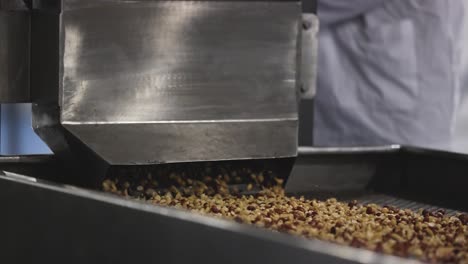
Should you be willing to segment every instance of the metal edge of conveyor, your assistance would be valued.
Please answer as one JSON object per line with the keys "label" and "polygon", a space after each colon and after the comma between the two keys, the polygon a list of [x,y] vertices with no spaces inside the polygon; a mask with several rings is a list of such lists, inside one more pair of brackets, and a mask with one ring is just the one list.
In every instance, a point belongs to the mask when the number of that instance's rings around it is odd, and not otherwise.
{"label": "metal edge of conveyor", "polygon": [[[312,195],[318,198],[335,197],[346,200],[354,197],[358,199],[363,198],[368,199],[372,194],[387,195],[379,198],[385,197],[398,198],[394,205],[400,205],[406,201],[411,201],[415,204],[424,205],[428,208],[442,208],[455,212],[468,212],[465,196],[467,180],[465,176],[468,168],[468,154],[419,147],[391,145],[389,146],[345,148],[299,148],[299,155],[286,187],[287,192],[296,195]],[[387,199],[384,203],[389,204],[394,203]]]}
{"label": "metal edge of conveyor", "polygon": [[43,155],[26,155],[0,156],[0,164],[16,164],[14,163],[21,164],[31,164],[46,163],[54,160],[54,155],[45,154]]}
{"label": "metal edge of conveyor", "polygon": [[[394,145],[375,146],[361,147],[318,147],[300,146],[298,149],[298,156],[312,155],[331,154],[354,154],[377,153],[387,153],[398,152],[402,150],[417,153],[438,153],[444,155],[466,157],[468,158],[468,155],[461,153],[455,153],[437,150],[434,150],[417,147],[405,146],[396,145],[396,144]],[[0,156],[0,164],[7,163],[38,163],[43,162],[50,161],[54,159],[54,155],[44,154],[46,155],[40,155]]]}
{"label": "metal edge of conveyor", "polygon": [[321,155],[335,155],[346,154],[350,155],[355,154],[366,154],[399,153],[415,155],[420,155],[437,157],[453,159],[458,160],[468,160],[468,153],[459,152],[441,149],[406,145],[390,144],[392,145],[372,146],[342,147],[321,147],[299,146],[298,151],[298,156]]}
{"label": "metal edge of conveyor", "polygon": [[340,154],[362,154],[385,153],[395,153],[401,150],[403,148],[399,145],[385,145],[381,146],[357,147],[298,147],[298,156],[316,155],[331,154],[329,155]]}
{"label": "metal edge of conveyor", "polygon": [[347,262],[372,263],[421,263],[415,260],[399,258],[394,256],[384,255],[368,250],[353,248],[319,240],[299,238],[284,234],[272,232],[251,226],[240,224],[235,222],[192,213],[183,210],[172,208],[157,206],[141,202],[118,197],[100,192],[89,190],[67,185],[56,184],[21,175],[13,174],[6,176],[0,175],[0,188],[1,186],[1,181],[7,181],[18,184],[39,189],[44,192],[52,192],[56,194],[58,199],[61,195],[73,196],[74,198],[91,200],[97,203],[104,203],[132,210],[141,211],[152,214],[156,217],[163,216],[194,223],[212,228],[220,229],[235,233],[241,233],[242,235],[263,241],[267,240],[288,247],[302,249],[315,254],[324,254],[333,258]]}

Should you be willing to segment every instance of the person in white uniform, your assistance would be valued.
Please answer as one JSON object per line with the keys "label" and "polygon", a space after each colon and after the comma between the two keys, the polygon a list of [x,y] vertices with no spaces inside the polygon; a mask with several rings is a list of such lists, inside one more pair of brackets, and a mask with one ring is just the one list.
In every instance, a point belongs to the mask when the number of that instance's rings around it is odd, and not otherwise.
{"label": "person in white uniform", "polygon": [[462,65],[461,59],[464,48],[468,43],[464,42],[462,33],[465,20],[465,0],[318,0],[318,14],[321,25],[319,38],[318,86],[315,100],[314,121],[314,144],[320,146],[343,146],[395,144],[413,145],[427,147],[438,147],[449,143],[453,137],[461,91]]}

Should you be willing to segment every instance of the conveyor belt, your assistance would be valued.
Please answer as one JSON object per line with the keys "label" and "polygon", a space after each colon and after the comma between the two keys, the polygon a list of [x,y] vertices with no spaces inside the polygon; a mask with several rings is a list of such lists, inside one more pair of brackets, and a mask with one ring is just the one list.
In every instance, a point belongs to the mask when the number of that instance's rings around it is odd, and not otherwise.
{"label": "conveyor belt", "polygon": [[447,215],[455,215],[462,212],[456,210],[448,209],[424,203],[418,202],[413,201],[389,195],[381,194],[370,194],[359,197],[355,200],[362,204],[367,204],[374,203],[381,206],[388,205],[393,206],[397,208],[404,209],[409,209],[415,211],[417,211],[421,209],[430,211],[434,211],[442,209],[445,210]]}
{"label": "conveyor belt", "polygon": [[[0,258],[18,262],[44,261],[54,255],[54,260],[70,263],[70,255],[79,262],[100,263],[156,262],[181,263],[196,260],[208,263],[230,262],[245,263],[285,263],[293,258],[295,263],[409,263],[415,261],[315,240],[306,240],[258,229],[236,223],[118,198],[98,192],[39,181],[33,182],[0,175],[0,205],[4,217],[0,218],[0,224],[7,226],[3,235],[5,244],[0,243]],[[288,183],[293,191],[307,193],[309,197],[324,199],[334,197],[342,201],[355,199],[362,203],[373,203],[417,210],[421,208],[431,210],[442,208],[452,208],[446,212],[455,215],[458,211],[467,211],[466,194],[468,163],[468,156],[392,148],[379,149],[315,150],[304,156],[300,154]],[[44,172],[39,174],[34,168],[38,165],[25,159],[18,163],[0,164],[0,170],[14,171],[27,175],[31,172],[36,172],[38,179],[51,180],[50,175],[44,174],[50,166],[43,166]]]}

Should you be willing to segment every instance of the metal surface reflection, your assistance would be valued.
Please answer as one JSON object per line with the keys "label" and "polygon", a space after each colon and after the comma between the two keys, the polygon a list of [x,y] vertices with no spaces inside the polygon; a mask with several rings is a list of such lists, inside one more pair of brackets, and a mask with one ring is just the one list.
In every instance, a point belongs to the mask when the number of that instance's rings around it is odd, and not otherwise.
{"label": "metal surface reflection", "polygon": [[[222,2],[144,2],[127,9],[127,2],[115,2],[110,13],[107,6],[98,6],[89,10],[73,9],[63,14],[64,35],[63,118],[65,123],[87,121],[103,122],[198,120],[253,119],[266,118],[296,118],[295,77],[296,72],[297,20],[298,10],[296,5],[286,3],[255,3],[251,4]],[[273,21],[260,21],[269,17],[278,17]],[[106,11],[106,20],[101,18]]]}
{"label": "metal surface reflection", "polygon": [[57,153],[72,153],[77,149],[98,157],[109,164],[152,164],[193,161],[291,157],[297,154],[299,66],[301,27],[301,6],[299,1],[261,1],[257,2],[231,1],[80,1],[64,0],[61,7],[46,5],[44,1],[38,1],[33,18],[34,28],[33,40],[34,62],[43,61],[48,65],[33,64],[35,129]]}

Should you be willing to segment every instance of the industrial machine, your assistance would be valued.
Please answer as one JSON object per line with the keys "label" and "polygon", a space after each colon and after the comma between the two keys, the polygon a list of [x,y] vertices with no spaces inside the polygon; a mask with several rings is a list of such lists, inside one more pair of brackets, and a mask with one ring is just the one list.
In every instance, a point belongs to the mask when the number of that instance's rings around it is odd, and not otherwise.
{"label": "industrial machine", "polygon": [[[378,262],[397,263],[413,261],[314,240],[304,240],[227,221],[123,199],[94,190],[95,184],[114,168],[153,168],[162,164],[213,161],[257,161],[280,166],[286,178],[291,174],[286,191],[320,197],[357,198],[363,200],[390,203],[409,208],[439,206],[460,210],[468,209],[462,199],[467,178],[461,176],[468,165],[466,156],[395,146],[368,148],[336,149],[297,148],[300,97],[313,98],[314,91],[318,21],[315,15],[315,1],[279,0],[184,1],[134,0],[0,0],[0,103],[32,102],[33,128],[53,151],[54,155],[0,157],[0,224],[1,228],[0,258],[8,263],[56,260],[71,263],[185,262],[306,263],[313,261],[328,263]],[[438,182],[441,167],[450,181]],[[435,200],[434,193],[444,194]]]}
{"label": "industrial machine", "polygon": [[302,22],[302,7],[299,1],[63,1],[4,1],[5,38],[6,68],[1,71],[3,78],[1,102],[33,102],[33,125],[36,132],[67,165],[81,170],[80,176],[74,177],[75,182],[87,182],[105,174],[109,165],[147,165],[167,163],[217,160],[270,159],[293,157],[297,155],[298,128],[298,92],[305,89],[300,79],[302,30],[312,32],[313,22]]}

